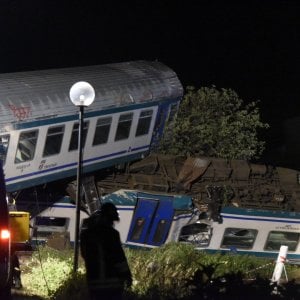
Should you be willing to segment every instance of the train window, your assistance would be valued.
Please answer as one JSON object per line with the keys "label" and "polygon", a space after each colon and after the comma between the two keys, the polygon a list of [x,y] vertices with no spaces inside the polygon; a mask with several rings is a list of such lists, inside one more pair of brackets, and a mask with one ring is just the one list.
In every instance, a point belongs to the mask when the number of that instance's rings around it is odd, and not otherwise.
{"label": "train window", "polygon": [[168,220],[161,219],[158,223],[157,226],[153,239],[153,242],[157,244],[157,243],[161,243],[165,241],[163,240],[166,232],[166,229],[169,228],[169,224]]}
{"label": "train window", "polygon": [[7,151],[9,144],[10,135],[4,135],[0,136],[0,160],[2,161],[2,165],[4,165],[6,160]]}
{"label": "train window", "polygon": [[136,219],[136,222],[133,228],[132,234],[130,240],[136,241],[140,239],[145,223],[145,219],[140,217]]}
{"label": "train window", "polygon": [[106,118],[101,118],[97,120],[96,128],[93,142],[93,146],[107,143],[111,125],[112,119],[112,117],[104,117]]}
{"label": "train window", "polygon": [[[76,150],[78,149],[78,138],[79,124],[77,123],[76,122],[73,126],[72,134],[70,143],[69,147],[69,151]],[[84,147],[87,135],[88,127],[88,122],[84,122],[83,131],[82,142],[82,146]]]}
{"label": "train window", "polygon": [[139,118],[136,132],[136,136],[139,136],[148,134],[152,118],[153,112],[153,110],[144,110],[146,111],[142,111]]}
{"label": "train window", "polygon": [[57,127],[52,127],[48,129],[45,146],[44,148],[43,155],[44,157],[47,156],[58,154],[60,151],[62,143],[64,131],[64,126],[55,126]]}
{"label": "train window", "polygon": [[122,139],[127,139],[129,136],[130,131],[133,117],[133,113],[128,113],[120,115],[118,125],[116,134],[115,139],[115,141],[124,140]]}
{"label": "train window", "polygon": [[182,228],[179,237],[179,241],[182,242],[190,243],[200,247],[205,247],[209,245],[212,233],[212,230],[210,225],[205,223],[195,223],[193,224],[187,225],[183,227]]}
{"label": "train window", "polygon": [[36,147],[38,134],[38,130],[32,130],[34,131],[21,132],[18,143],[17,150],[15,158],[15,163],[20,163],[34,159],[34,155]]}
{"label": "train window", "polygon": [[271,231],[268,236],[264,250],[280,250],[281,245],[283,245],[288,246],[288,250],[291,251],[296,251],[297,246],[299,242],[299,239],[300,233],[292,232],[272,231]]}
{"label": "train window", "polygon": [[68,218],[58,217],[51,217],[37,216],[35,219],[35,226],[51,226],[62,227],[66,227],[69,219]]}
{"label": "train window", "polygon": [[234,228],[226,228],[223,236],[223,240],[221,246],[223,248],[237,248],[248,249],[252,248],[258,232],[259,231],[254,229]]}
{"label": "train window", "polygon": [[34,239],[38,242],[44,242],[52,236],[57,233],[63,233],[67,232],[70,220],[69,218],[59,217],[54,217],[38,216],[36,217],[35,218],[35,224],[33,234]]}

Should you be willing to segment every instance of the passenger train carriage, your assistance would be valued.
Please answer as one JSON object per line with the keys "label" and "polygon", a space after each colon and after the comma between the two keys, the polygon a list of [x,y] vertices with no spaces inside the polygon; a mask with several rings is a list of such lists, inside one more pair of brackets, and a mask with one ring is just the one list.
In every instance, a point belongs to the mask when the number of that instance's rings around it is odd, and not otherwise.
{"label": "passenger train carriage", "polygon": [[235,207],[224,205],[216,215],[202,214],[194,207],[192,196],[186,195],[155,193],[150,193],[128,190],[121,190],[103,197],[104,202],[113,202],[118,208],[121,222],[115,226],[120,232],[122,241],[128,246],[152,248],[173,241],[193,244],[196,249],[213,253],[218,252],[254,255],[260,257],[276,259],[282,245],[288,246],[288,253],[287,258],[290,263],[300,264],[300,213]]}
{"label": "passenger train carriage", "polygon": [[4,167],[7,189],[10,192],[75,175],[77,166],[78,140],[78,109],[74,106],[69,98],[69,91],[72,85],[79,81],[87,81],[94,87],[96,95],[95,100],[91,106],[85,109],[83,136],[84,153],[83,162],[83,172],[89,172],[141,158],[147,154],[151,148],[157,144],[167,120],[171,120],[176,112],[183,93],[182,85],[174,72],[166,66],[159,62],[134,61],[130,62],[93,66],[0,74],[0,152]]}
{"label": "passenger train carriage", "polygon": [[220,213],[220,221],[209,219],[199,219],[195,222],[185,225],[181,230],[179,241],[190,243],[194,245],[196,249],[203,250],[210,252],[236,253],[268,258],[277,258],[281,245],[288,246],[288,254],[287,258],[290,263],[300,264],[300,212],[290,212],[230,207],[224,206]]}
{"label": "passenger train carriage", "polygon": [[[288,246],[288,253],[287,258],[290,263],[300,264],[300,213],[247,208],[241,208],[230,206],[223,206],[218,215],[211,217],[202,214],[194,207],[192,196],[188,195],[157,193],[122,189],[102,197],[102,201],[114,203],[117,207],[120,217],[120,222],[115,223],[116,228],[120,233],[121,241],[127,246],[137,248],[154,248],[169,242],[179,242],[191,244],[198,250],[212,252],[253,255],[266,258],[276,259],[282,245]],[[44,243],[54,233],[68,233],[71,243],[74,243],[75,220],[75,205],[67,201],[67,199],[63,199],[43,211],[37,216],[31,220],[32,226],[35,230],[32,238],[33,242]],[[85,212],[81,211],[81,221],[88,216]]]}

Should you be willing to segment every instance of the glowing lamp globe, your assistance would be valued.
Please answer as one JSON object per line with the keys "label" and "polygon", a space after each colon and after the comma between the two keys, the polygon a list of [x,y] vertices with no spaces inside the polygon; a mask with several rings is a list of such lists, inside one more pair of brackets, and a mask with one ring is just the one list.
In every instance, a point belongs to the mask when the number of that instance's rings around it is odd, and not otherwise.
{"label": "glowing lamp globe", "polygon": [[85,107],[90,105],[94,102],[95,96],[95,91],[93,87],[89,83],[84,81],[81,81],[76,83],[71,87],[69,95],[72,102],[75,106],[85,106]]}

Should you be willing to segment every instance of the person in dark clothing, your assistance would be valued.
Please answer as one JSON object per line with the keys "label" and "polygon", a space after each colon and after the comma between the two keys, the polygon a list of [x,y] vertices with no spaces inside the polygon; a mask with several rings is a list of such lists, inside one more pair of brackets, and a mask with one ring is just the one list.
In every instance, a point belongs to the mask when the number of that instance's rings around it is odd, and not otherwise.
{"label": "person in dark clothing", "polygon": [[18,257],[15,252],[13,252],[12,259],[12,268],[13,266],[12,273],[12,284],[15,289],[21,289],[22,287],[21,276],[20,265]]}
{"label": "person in dark clothing", "polygon": [[81,254],[85,262],[86,270],[86,277],[91,299],[110,299],[117,300],[122,299],[125,286],[131,287],[132,277],[127,261],[126,257],[121,244],[119,232],[113,228],[114,221],[119,221],[119,216],[116,207],[111,203],[104,203],[99,211],[96,212],[84,221],[80,234],[80,240]]}

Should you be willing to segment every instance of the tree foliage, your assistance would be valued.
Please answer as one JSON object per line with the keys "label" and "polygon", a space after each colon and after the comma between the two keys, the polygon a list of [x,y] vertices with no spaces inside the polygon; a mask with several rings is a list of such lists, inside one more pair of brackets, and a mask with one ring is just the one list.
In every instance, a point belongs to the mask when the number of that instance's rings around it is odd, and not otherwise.
{"label": "tree foliage", "polygon": [[263,152],[265,143],[259,140],[258,131],[269,127],[269,125],[261,121],[257,102],[252,102],[246,105],[239,97],[236,92],[230,89],[218,89],[214,86],[210,87],[203,87],[197,90],[193,87],[188,87],[185,95],[179,109],[175,123],[169,125],[162,142],[160,151],[170,154],[181,155],[200,155],[224,158],[227,159],[245,159],[258,158]]}

